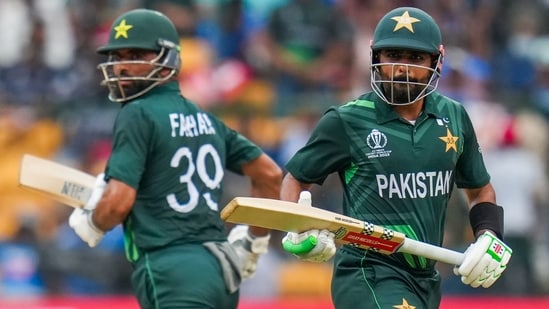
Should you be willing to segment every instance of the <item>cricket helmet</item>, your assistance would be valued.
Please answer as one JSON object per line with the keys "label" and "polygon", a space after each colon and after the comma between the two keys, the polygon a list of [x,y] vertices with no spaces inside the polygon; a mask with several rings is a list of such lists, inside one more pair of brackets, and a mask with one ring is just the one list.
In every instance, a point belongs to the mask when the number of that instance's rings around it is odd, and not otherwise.
{"label": "cricket helmet", "polygon": [[[109,88],[109,99],[115,102],[125,102],[135,98],[147,92],[159,84],[178,74],[181,62],[180,55],[179,35],[174,25],[168,17],[157,11],[146,9],[136,9],[127,12],[118,17],[112,24],[107,44],[97,49],[97,53],[109,56],[108,60],[98,66],[104,76],[102,84]],[[150,61],[143,60],[117,61],[112,56],[113,52],[122,49],[137,49],[157,52],[158,56]],[[154,68],[145,76],[115,76],[113,67],[121,64],[150,64]],[[129,91],[120,85],[120,81],[135,81],[139,88]],[[159,74],[165,69],[169,70],[169,74]]]}
{"label": "cricket helmet", "polygon": [[[402,7],[393,10],[386,14],[379,22],[376,27],[371,45],[371,85],[374,91],[386,102],[390,104],[404,105],[414,103],[432,92],[436,89],[442,68],[443,49],[440,29],[437,24],[431,16],[422,10],[412,7]],[[406,76],[406,81],[396,81],[391,78],[387,78],[383,79],[380,74],[380,66],[388,66],[404,65],[396,63],[379,63],[379,51],[388,50],[404,50],[422,52],[428,53],[432,55],[433,60],[430,67],[418,66],[410,64],[404,64],[409,67],[419,67],[427,69],[431,71],[431,75],[428,83],[412,82]],[[409,88],[408,95],[408,100],[396,102],[392,96],[392,85],[396,83],[407,84]],[[415,92],[412,88],[416,88]]]}

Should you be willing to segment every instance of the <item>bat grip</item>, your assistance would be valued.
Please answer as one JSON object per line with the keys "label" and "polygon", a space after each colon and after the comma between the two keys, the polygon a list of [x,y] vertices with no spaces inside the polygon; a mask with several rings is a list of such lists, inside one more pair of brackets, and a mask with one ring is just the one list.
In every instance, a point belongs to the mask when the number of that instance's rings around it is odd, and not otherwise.
{"label": "bat grip", "polygon": [[288,252],[294,254],[298,255],[307,253],[311,251],[316,245],[317,243],[317,239],[315,236],[311,235],[309,237],[297,244],[291,242],[287,240],[283,242],[283,249]]}

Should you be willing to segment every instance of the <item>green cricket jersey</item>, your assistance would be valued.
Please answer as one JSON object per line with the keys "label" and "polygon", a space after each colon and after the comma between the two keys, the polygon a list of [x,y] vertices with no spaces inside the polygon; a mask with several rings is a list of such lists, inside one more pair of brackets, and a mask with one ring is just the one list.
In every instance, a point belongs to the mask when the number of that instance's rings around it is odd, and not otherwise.
{"label": "green cricket jersey", "polygon": [[[462,105],[436,92],[426,97],[424,110],[413,125],[402,118],[372,92],[364,95],[339,107],[329,109],[319,121],[308,142],[286,165],[287,170],[300,182],[321,184],[330,173],[337,172],[343,184],[343,214],[405,233],[407,237],[437,245],[442,243],[446,208],[454,185],[464,188],[477,188],[489,183],[489,178],[470,119]],[[407,254],[395,254],[376,257],[417,269],[432,268],[435,262]]]}
{"label": "green cricket jersey", "polygon": [[219,216],[220,207],[219,202],[222,191],[221,185],[225,169],[239,173],[241,164],[259,157],[261,150],[244,137],[226,126],[214,116],[201,110],[194,104],[181,96],[177,81],[155,88],[139,98],[123,105],[116,119],[113,138],[113,149],[106,168],[106,177],[119,180],[137,189],[136,201],[131,212],[124,223],[126,251],[129,260],[133,262],[139,258],[140,253],[171,245],[184,244],[198,244],[208,241],[221,241],[226,239],[223,223]]}

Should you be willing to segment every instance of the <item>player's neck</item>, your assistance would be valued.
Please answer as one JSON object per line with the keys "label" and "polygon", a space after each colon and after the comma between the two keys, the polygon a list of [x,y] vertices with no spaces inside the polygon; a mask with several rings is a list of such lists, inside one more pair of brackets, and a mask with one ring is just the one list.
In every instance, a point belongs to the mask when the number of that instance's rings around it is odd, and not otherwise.
{"label": "player's neck", "polygon": [[423,110],[424,103],[423,99],[419,101],[409,105],[398,105],[400,106],[394,105],[393,107],[395,112],[401,116],[401,118],[402,118],[410,122],[415,122],[417,119],[421,114]]}

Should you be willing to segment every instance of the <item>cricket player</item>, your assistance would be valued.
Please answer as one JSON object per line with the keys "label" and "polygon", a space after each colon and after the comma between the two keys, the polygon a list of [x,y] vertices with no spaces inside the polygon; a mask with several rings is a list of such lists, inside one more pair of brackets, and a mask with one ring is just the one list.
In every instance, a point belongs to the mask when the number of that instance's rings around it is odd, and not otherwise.
{"label": "cricket player", "polygon": [[[446,209],[454,184],[463,190],[468,199],[470,210],[470,224],[476,240],[466,251],[463,263],[455,267],[454,272],[461,277],[462,282],[473,287],[489,287],[497,280],[506,267],[513,251],[503,242],[503,208],[498,205],[469,116],[461,104],[436,92],[444,54],[440,30],[433,18],[423,11],[412,7],[401,7],[388,12],[377,24],[371,46],[371,91],[341,106],[330,108],[318,122],[307,143],[286,164],[288,173],[283,179],[281,194],[282,200],[297,201],[301,191],[309,189],[312,184],[321,184],[330,173],[337,173],[343,185],[343,214],[404,233],[407,237],[440,246],[442,244]],[[346,245],[336,251],[332,233],[326,230],[312,230],[300,234],[288,233],[282,242],[289,242],[290,249],[312,235],[317,237],[317,244],[310,251],[303,253],[292,252],[301,259],[318,262],[328,261],[335,253],[333,278],[331,288],[333,302],[336,308],[390,308],[411,309],[438,308],[441,300],[440,276],[435,267],[435,261],[402,253],[387,255]]]}
{"label": "cricket player", "polygon": [[222,182],[226,169],[247,176],[251,179],[251,196],[278,198],[282,174],[280,167],[257,146],[210,114],[200,109],[181,94],[177,78],[180,65],[179,36],[173,24],[165,15],[152,10],[136,9],[122,14],[113,23],[107,44],[97,50],[109,58],[98,66],[104,77],[103,83],[109,90],[109,100],[122,104],[114,125],[112,151],[105,172],[97,177],[96,186],[85,208],[75,210],[69,218],[69,224],[90,247],[96,246],[106,232],[122,222],[124,228],[126,255],[133,267],[132,282],[140,308],[220,308],[233,309],[237,307],[240,278],[249,278],[254,274],[258,257],[266,252],[269,241],[269,230],[236,226],[227,237],[224,224],[219,216]]}

